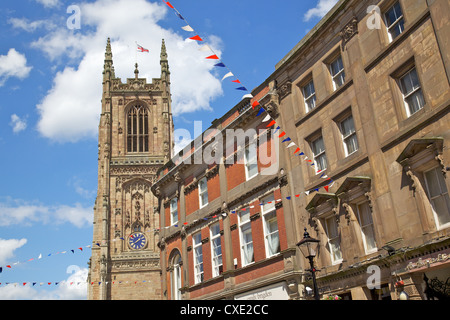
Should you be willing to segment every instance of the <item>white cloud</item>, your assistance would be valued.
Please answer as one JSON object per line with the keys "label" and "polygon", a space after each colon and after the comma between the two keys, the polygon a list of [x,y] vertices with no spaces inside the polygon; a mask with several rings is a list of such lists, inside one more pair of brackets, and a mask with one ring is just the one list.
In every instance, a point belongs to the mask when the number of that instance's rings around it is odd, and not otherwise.
{"label": "white cloud", "polygon": [[0,86],[3,86],[7,79],[11,77],[16,77],[20,79],[23,79],[27,77],[32,68],[26,65],[27,61],[26,56],[16,51],[15,48],[11,48],[6,55],[0,55]]}
{"label": "white cloud", "polygon": [[308,21],[314,17],[321,18],[326,15],[327,12],[331,10],[331,8],[339,1],[337,0],[318,0],[316,7],[309,9],[304,15],[304,21]]}
{"label": "white cloud", "polygon": [[9,198],[4,202],[0,202],[0,226],[7,226],[20,224],[25,225],[30,225],[35,222],[46,224],[50,223],[57,224],[70,223],[80,228],[82,227],[91,225],[93,217],[93,209],[90,207],[86,208],[77,202],[74,206],[61,205],[51,206],[47,206],[40,204],[32,204],[19,200],[14,200]]}
{"label": "white cloud", "polygon": [[21,29],[27,32],[33,32],[39,28],[43,28],[47,30],[50,30],[55,28],[55,24],[48,20],[43,20],[31,21],[31,23],[28,19],[24,18],[12,18],[7,21],[15,28],[20,29]]}
{"label": "white cloud", "polygon": [[26,120],[21,118],[15,114],[12,114],[11,116],[11,120],[10,124],[13,128],[13,132],[16,133],[17,133],[26,129],[27,125]]}
{"label": "white cloud", "polygon": [[[169,60],[171,75],[172,109],[174,115],[202,110],[212,110],[210,104],[213,99],[223,94],[221,82],[213,76],[214,69],[213,62],[205,58],[205,53],[198,50],[199,46],[197,42],[185,39],[193,35],[180,31],[183,37],[171,30],[165,30],[157,23],[167,15],[167,7],[161,3],[152,3],[142,0],[98,0],[91,3],[80,4],[81,12],[81,29],[75,32],[64,28],[53,31],[33,42],[32,46],[45,52],[51,61],[70,60],[73,66],[66,66],[62,71],[58,72],[53,80],[53,86],[37,107],[40,115],[38,130],[42,135],[52,140],[62,142],[75,142],[85,138],[97,137],[99,116],[101,110],[102,72],[106,40],[110,36],[116,75],[126,82],[126,78],[134,78],[134,65],[136,57],[136,42],[149,49],[151,53],[138,53],[139,75],[150,80],[160,76],[160,56],[161,40],[165,39]],[[212,35],[212,45],[220,45],[220,39]],[[214,49],[217,54],[221,53]]]}
{"label": "white cloud", "polygon": [[1,239],[0,237],[0,265],[2,265],[6,263],[10,259],[14,256],[14,251],[27,243],[27,239]]}
{"label": "white cloud", "polygon": [[55,7],[59,5],[59,0],[36,0],[37,2],[41,4],[45,7],[47,8],[51,8]]}

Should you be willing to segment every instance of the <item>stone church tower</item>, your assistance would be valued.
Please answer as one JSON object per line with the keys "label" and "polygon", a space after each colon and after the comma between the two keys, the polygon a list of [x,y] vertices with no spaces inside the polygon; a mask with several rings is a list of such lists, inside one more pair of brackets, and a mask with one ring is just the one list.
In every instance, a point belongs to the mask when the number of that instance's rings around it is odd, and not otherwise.
{"label": "stone church tower", "polygon": [[108,300],[113,299],[161,299],[160,265],[159,250],[157,246],[159,235],[157,229],[159,225],[158,201],[151,192],[150,187],[155,180],[157,169],[172,157],[173,143],[173,125],[171,109],[170,76],[166,48],[163,39],[160,56],[161,72],[160,78],[153,78],[151,84],[144,78],[140,78],[137,62],[134,69],[135,76],[124,83],[115,76],[110,41],[108,37],[104,61],[102,107],[99,128],[98,179],[98,191],[94,211],[92,255],[89,264],[88,287],[88,299]]}

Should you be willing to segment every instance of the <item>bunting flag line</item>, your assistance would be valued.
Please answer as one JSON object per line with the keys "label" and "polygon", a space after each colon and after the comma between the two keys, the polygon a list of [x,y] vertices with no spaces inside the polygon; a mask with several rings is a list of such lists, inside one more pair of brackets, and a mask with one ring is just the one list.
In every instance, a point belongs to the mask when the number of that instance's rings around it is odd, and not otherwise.
{"label": "bunting flag line", "polygon": [[[316,174],[320,173],[316,171],[314,161],[310,159],[303,152],[296,154],[300,151],[300,147],[294,142],[290,142],[286,148],[289,148],[296,145],[296,151],[292,154],[297,155],[305,155],[304,161],[308,162],[310,168],[314,168]],[[193,32],[193,29],[187,21],[173,5],[169,2],[165,0],[161,0],[168,6],[175,11],[175,14],[187,23],[187,26],[181,28],[186,31]],[[206,59],[220,60],[219,56],[208,45],[204,45],[198,50],[205,51],[211,51],[214,55],[207,56]],[[224,67],[228,69],[228,73],[223,76],[222,81],[227,78],[234,77],[233,71],[232,73],[221,60],[220,62],[213,65],[219,67]],[[274,126],[277,124],[273,118],[266,127],[267,128]],[[255,107],[261,105],[256,99],[252,103],[252,108],[255,109]],[[190,38],[191,39],[204,41],[198,34]],[[248,91],[245,86],[241,86],[234,88],[237,90]],[[257,116],[260,116],[265,110],[262,106],[258,112]],[[231,81],[234,83],[242,84],[240,80],[237,78]],[[252,94],[246,94],[241,98],[243,99],[244,97],[253,98]],[[291,137],[286,137],[282,142],[286,142],[291,141]],[[263,122],[269,121],[271,119],[270,115],[264,119]],[[323,188],[328,192],[330,185],[332,185],[333,181],[331,181],[327,188]],[[279,136],[279,138],[283,137],[286,133],[283,131]],[[276,132],[280,129],[280,126],[277,126]]]}
{"label": "bunting flag line", "polygon": [[41,282],[34,281],[28,282],[0,282],[0,287],[5,287],[12,286],[16,287],[19,286],[23,287],[26,286],[32,287],[41,286],[49,286],[53,285],[58,286],[66,286],[68,287],[77,286],[92,285],[90,286],[99,285],[103,283],[107,285],[117,285],[130,284],[135,285],[145,283],[151,283],[151,280],[127,281],[116,281],[96,282],[92,282],[88,283],[87,281],[73,281],[61,280],[63,281]]}

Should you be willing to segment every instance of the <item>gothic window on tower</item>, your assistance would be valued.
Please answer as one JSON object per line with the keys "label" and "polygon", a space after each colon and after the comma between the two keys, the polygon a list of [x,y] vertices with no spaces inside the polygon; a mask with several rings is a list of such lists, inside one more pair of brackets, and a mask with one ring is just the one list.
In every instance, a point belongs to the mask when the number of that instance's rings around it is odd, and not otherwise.
{"label": "gothic window on tower", "polygon": [[149,152],[149,117],[148,110],[145,106],[136,105],[129,110],[127,114],[127,152],[131,153],[134,152]]}

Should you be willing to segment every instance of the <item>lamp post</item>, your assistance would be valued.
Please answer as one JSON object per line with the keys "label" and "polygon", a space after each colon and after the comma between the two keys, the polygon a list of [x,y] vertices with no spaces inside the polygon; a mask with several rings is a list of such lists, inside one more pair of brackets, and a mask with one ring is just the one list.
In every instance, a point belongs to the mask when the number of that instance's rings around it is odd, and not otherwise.
{"label": "lamp post", "polygon": [[313,283],[314,295],[315,300],[320,300],[316,281],[315,272],[317,271],[314,265],[314,258],[316,255],[319,244],[319,240],[310,237],[309,233],[308,233],[306,228],[304,228],[305,232],[301,241],[297,243],[297,245],[304,256],[309,260],[311,268],[305,271],[311,271]]}

